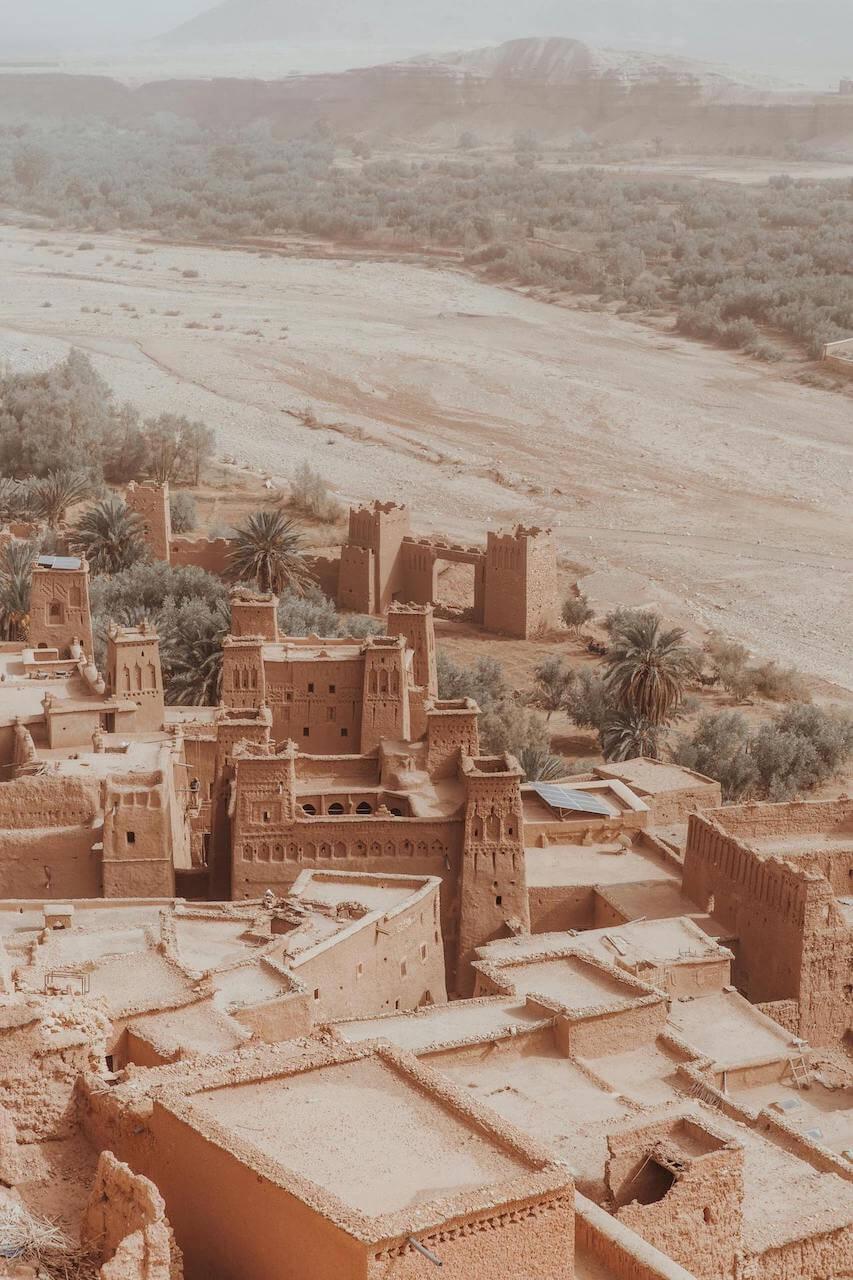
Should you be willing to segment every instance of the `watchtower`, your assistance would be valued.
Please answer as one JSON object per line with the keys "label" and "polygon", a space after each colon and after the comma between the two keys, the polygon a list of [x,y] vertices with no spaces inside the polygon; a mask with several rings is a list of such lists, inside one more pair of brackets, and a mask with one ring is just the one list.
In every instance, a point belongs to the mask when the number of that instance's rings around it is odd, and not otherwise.
{"label": "watchtower", "polygon": [[467,796],[460,893],[459,963],[457,984],[461,994],[470,994],[473,988],[473,976],[470,966],[476,948],[496,939],[530,931],[530,921],[526,877],[521,790],[522,771],[514,757],[506,754],[498,757],[462,758],[462,770],[467,783]]}
{"label": "watchtower", "polygon": [[403,539],[410,534],[409,510],[404,506],[376,501],[370,506],[350,509],[348,539],[341,552],[337,604],[343,608],[370,614],[380,614],[386,610],[401,590],[404,577],[401,550]]}
{"label": "watchtower", "polygon": [[30,603],[29,640],[34,648],[56,649],[61,657],[71,656],[72,645],[78,645],[90,659],[93,653],[93,639],[89,595],[89,567],[87,562],[76,557],[56,556],[40,556],[33,570]]}
{"label": "watchtower", "polygon": [[396,741],[409,741],[411,736],[406,658],[407,649],[405,639],[400,637],[368,637],[364,647],[364,673],[361,745],[361,754],[371,752],[383,738]]}
{"label": "watchtower", "polygon": [[270,642],[277,642],[279,638],[278,620],[277,616],[278,598],[272,594],[255,593],[239,587],[232,590],[230,594],[231,622],[231,635],[235,637],[255,636]]}
{"label": "watchtower", "polygon": [[154,558],[170,563],[171,525],[170,495],[168,482],[158,483],[152,482],[138,483],[131,481],[125,492],[125,501],[128,508],[140,516],[143,522],[143,537]]}
{"label": "watchtower", "polygon": [[550,530],[519,526],[511,533],[488,532],[484,576],[483,626],[486,631],[528,639],[557,622],[557,580],[555,548]]}
{"label": "watchtower", "polygon": [[413,665],[412,670],[415,686],[424,690],[425,697],[436,698],[438,694],[438,686],[436,660],[436,646],[432,604],[420,605],[395,603],[390,606],[387,616],[388,635],[403,636],[413,655]]}
{"label": "watchtower", "polygon": [[109,696],[135,702],[137,706],[133,727],[135,731],[154,732],[162,730],[164,722],[164,692],[159,649],[159,639],[155,630],[144,620],[138,627],[110,627],[107,638],[107,660],[106,683]]}

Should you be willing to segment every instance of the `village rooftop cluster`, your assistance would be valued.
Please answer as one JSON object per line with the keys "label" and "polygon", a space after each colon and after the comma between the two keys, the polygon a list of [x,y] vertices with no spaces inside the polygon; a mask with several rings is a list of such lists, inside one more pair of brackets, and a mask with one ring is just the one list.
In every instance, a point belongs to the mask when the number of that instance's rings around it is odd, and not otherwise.
{"label": "village rooftop cluster", "polygon": [[[434,619],[438,561],[473,564],[473,616],[487,630],[524,639],[556,617],[556,560],[548,530],[518,528],[472,549],[412,537],[407,509],[379,503],[353,512],[342,553],[313,563],[316,580],[344,608],[383,617],[384,632],[361,639],[281,636],[274,594],[234,590],[219,706],[166,707],[157,633],[149,623],[109,628],[103,672],[95,666],[87,563],[72,556],[43,556],[34,571],[28,643],[0,646],[0,1275],[52,1275],[13,1243],[50,1219],[101,1280],[419,1280],[441,1272],[453,1280],[840,1280],[853,1272],[853,1083],[845,1050],[853,1027],[853,799],[723,806],[718,782],[676,765],[638,758],[551,782],[527,782],[514,756],[481,752],[476,702],[438,697]],[[218,569],[218,542],[172,538],[166,487],[140,484],[128,491],[156,557]]]}

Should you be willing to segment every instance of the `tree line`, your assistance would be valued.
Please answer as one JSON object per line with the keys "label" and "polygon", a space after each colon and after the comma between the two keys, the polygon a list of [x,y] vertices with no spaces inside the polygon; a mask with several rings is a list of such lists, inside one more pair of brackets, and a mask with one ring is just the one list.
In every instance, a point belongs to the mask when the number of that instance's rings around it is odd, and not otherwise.
{"label": "tree line", "polygon": [[50,219],[55,226],[94,230],[155,230],[170,236],[217,240],[302,232],[349,242],[391,242],[402,247],[440,246],[464,250],[471,267],[494,279],[586,294],[636,310],[675,312],[680,330],[772,359],[780,353],[764,332],[778,329],[816,357],[825,342],[853,335],[853,182],[778,179],[756,186],[655,179],[591,167],[564,171],[538,163],[535,146],[516,153],[515,163],[503,163],[463,151],[451,159],[372,159],[352,140],[345,150],[322,129],[303,139],[279,140],[264,123],[225,134],[203,130],[194,123],[160,116],[128,130],[95,120],[85,124],[44,121],[0,128],[0,177],[9,202]]}

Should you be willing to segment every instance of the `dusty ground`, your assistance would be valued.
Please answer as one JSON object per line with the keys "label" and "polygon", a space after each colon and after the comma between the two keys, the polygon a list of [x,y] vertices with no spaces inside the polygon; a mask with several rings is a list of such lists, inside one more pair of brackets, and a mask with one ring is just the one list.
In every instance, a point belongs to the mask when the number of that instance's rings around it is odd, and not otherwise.
{"label": "dusty ground", "polygon": [[221,451],[280,480],[307,458],[347,500],[381,496],[412,504],[415,528],[480,541],[484,529],[520,521],[553,524],[565,560],[587,568],[586,588],[596,604],[655,602],[670,616],[723,629],[765,654],[852,688],[851,623],[853,448],[850,399],[782,381],[772,369],[613,317],[558,308],[431,266],[384,261],[300,259],[237,250],[149,245],[127,238],[47,233],[4,227],[0,231],[0,357],[19,367],[42,367],[74,345],[88,352],[119,394],[148,412],[168,409],[204,418],[217,429]]}

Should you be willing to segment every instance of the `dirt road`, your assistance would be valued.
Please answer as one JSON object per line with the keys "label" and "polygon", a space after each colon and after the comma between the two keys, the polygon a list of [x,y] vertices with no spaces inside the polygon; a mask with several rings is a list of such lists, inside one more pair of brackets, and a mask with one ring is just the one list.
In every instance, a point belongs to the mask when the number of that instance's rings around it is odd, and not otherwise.
{"label": "dirt road", "polygon": [[[385,262],[298,259],[216,249],[149,246],[129,238],[88,236],[49,234],[0,227],[0,357],[19,367],[41,367],[74,345],[88,352],[119,395],[149,412],[167,409],[205,418],[218,432],[220,450],[281,478],[307,458],[346,499],[391,498],[412,504],[415,528],[480,540],[483,529],[520,521],[552,524],[566,558],[589,567],[596,600],[658,601],[667,612],[745,639],[758,652],[853,688],[850,638],[853,621],[853,416],[850,399],[792,384],[755,362],[658,333],[615,317],[556,308],[443,269]],[[298,420],[310,407],[318,426]]]}

